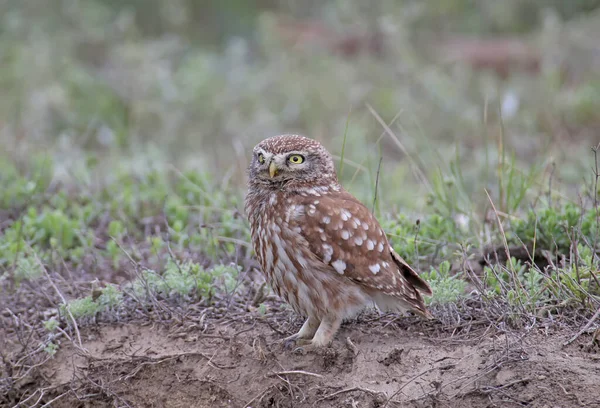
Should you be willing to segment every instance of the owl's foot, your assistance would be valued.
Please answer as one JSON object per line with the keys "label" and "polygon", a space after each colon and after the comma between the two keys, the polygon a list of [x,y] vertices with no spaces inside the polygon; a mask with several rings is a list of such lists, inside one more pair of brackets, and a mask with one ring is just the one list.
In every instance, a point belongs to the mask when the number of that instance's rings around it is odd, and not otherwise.
{"label": "owl's foot", "polygon": [[313,340],[310,340],[302,339],[296,342],[297,347],[292,351],[296,354],[300,354],[304,355],[308,353],[316,351],[316,350],[320,348],[318,346],[314,344]]}
{"label": "owl's foot", "polygon": [[320,342],[313,340],[307,340],[303,339],[296,342],[297,347],[292,351],[296,354],[300,354],[304,355],[308,353],[318,352],[322,352],[331,345],[331,342]]}
{"label": "owl's foot", "polygon": [[298,348],[302,348],[308,346],[312,346],[314,341],[310,338],[303,338],[297,333],[284,339],[280,342],[282,342],[284,350],[297,350]]}
{"label": "owl's foot", "polygon": [[311,340],[298,341],[297,343],[300,347],[295,350],[304,353],[312,351],[326,347],[330,345],[341,324],[341,319],[336,316],[328,316],[323,319]]}
{"label": "owl's foot", "polygon": [[285,338],[281,341],[284,350],[291,350],[297,343],[299,339],[298,335],[297,333],[293,335]]}
{"label": "owl's foot", "polygon": [[308,340],[312,339],[316,332],[319,326],[320,322],[318,319],[312,317],[307,319],[299,331],[299,332],[291,336],[284,338],[282,341],[284,349],[289,350],[299,341],[304,340]]}

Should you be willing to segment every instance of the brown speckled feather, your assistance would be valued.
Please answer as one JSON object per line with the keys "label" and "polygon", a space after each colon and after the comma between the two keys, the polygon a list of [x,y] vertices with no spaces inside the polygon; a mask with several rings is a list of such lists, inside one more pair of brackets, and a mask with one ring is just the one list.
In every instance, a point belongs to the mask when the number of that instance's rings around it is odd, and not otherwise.
{"label": "brown speckled feather", "polygon": [[381,293],[397,299],[407,309],[412,309],[421,315],[429,317],[419,290],[428,295],[432,293],[429,286],[391,247],[383,230],[374,216],[363,204],[343,189],[338,192],[334,191],[320,197],[306,196],[300,202],[303,207],[302,215],[289,220],[291,226],[301,226],[302,235],[307,241],[312,252],[322,261],[331,267],[332,272],[344,276],[369,291]]}

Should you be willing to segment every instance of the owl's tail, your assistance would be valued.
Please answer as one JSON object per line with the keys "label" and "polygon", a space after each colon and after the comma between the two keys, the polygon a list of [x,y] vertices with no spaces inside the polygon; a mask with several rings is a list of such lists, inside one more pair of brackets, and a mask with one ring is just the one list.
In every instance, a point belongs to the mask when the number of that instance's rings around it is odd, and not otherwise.
{"label": "owl's tail", "polygon": [[396,264],[403,278],[403,285],[405,289],[402,296],[397,296],[381,295],[384,297],[375,302],[381,310],[380,304],[385,309],[389,311],[394,311],[409,310],[414,312],[422,317],[429,319],[434,318],[426,308],[422,294],[428,295],[432,295],[432,290],[429,284],[419,276],[417,272],[398,254],[393,250],[391,250],[392,258]]}
{"label": "owl's tail", "polygon": [[389,295],[380,292],[372,296],[374,302],[378,309],[384,312],[403,313],[407,311],[411,311],[426,319],[432,319],[433,315],[428,311],[420,294],[415,290],[415,297],[407,298]]}

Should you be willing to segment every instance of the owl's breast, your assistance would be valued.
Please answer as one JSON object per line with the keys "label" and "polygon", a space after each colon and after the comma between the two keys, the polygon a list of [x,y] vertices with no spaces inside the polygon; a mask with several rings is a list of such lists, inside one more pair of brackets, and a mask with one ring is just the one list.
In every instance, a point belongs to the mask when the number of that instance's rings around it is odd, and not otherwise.
{"label": "owl's breast", "polygon": [[253,247],[257,258],[265,274],[270,275],[274,260],[273,252],[271,243],[273,239],[273,235],[281,233],[283,225],[280,225],[284,220],[276,214],[281,214],[280,204],[282,200],[278,196],[282,193],[272,192],[259,193],[249,195],[246,201],[246,209],[250,225],[251,238]]}
{"label": "owl's breast", "polygon": [[[306,281],[311,279],[309,273],[310,267],[309,263],[310,253],[306,242],[293,218],[295,208],[290,199],[282,193],[264,194],[262,201],[250,205],[248,214],[251,227],[251,235],[253,247],[266,279],[276,294],[289,303],[296,312],[303,314],[307,314],[313,302],[310,298],[310,291]],[[290,221],[290,215],[292,215],[292,225]]]}

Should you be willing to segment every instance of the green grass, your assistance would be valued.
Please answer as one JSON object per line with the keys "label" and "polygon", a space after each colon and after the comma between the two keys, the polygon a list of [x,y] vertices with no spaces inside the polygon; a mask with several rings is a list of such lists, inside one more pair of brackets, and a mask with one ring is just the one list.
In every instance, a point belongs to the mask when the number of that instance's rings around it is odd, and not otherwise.
{"label": "green grass", "polygon": [[[240,212],[243,192],[236,188],[223,189],[210,174],[194,171],[166,171],[162,165],[133,172],[118,171],[92,188],[76,184],[71,189],[31,186],[30,170],[17,170],[8,159],[1,162],[10,176],[2,179],[3,191],[33,190],[28,197],[14,196],[21,201],[4,204],[4,210],[13,212],[0,237],[0,261],[3,282],[12,282],[15,292],[23,282],[45,281],[44,268],[52,273],[65,273],[88,266],[92,256],[97,271],[111,276],[114,272],[129,271],[131,278],[120,286],[108,284],[89,295],[72,299],[60,306],[60,316],[67,316],[67,306],[74,319],[95,318],[99,315],[114,312],[129,302],[144,304],[158,298],[181,303],[201,301],[207,306],[216,298],[249,290],[250,282],[239,282],[240,273],[253,255],[246,221]],[[448,304],[469,296],[467,286],[475,284],[463,267],[468,259],[482,259],[482,250],[493,245],[501,256],[524,247],[531,257],[512,258],[484,266],[476,280],[480,296],[505,299],[509,307],[535,314],[540,308],[572,306],[592,311],[600,299],[600,286],[597,274],[597,258],[593,251],[598,242],[598,213],[590,207],[564,200],[536,200],[534,209],[524,193],[530,190],[531,176],[512,169],[515,163],[509,162],[511,168],[497,172],[506,182],[504,207],[500,202],[488,209],[488,220],[476,220],[478,210],[460,207],[458,197],[466,193],[457,163],[451,164],[452,174],[439,176],[443,181],[437,182],[428,211],[416,217],[387,211],[379,218],[390,240],[399,254],[420,270],[433,287],[434,295],[426,301],[432,305]],[[499,205],[509,216],[503,216],[489,211]],[[538,265],[543,260],[551,265],[543,271]]]}

